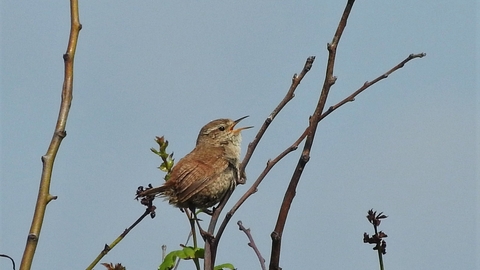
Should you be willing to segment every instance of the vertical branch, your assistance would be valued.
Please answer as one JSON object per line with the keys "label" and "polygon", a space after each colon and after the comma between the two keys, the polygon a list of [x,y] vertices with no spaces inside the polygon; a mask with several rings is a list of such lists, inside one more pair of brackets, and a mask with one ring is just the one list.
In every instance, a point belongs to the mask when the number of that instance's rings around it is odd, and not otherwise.
{"label": "vertical branch", "polygon": [[61,102],[59,113],[54,133],[46,154],[42,158],[43,165],[39,190],[35,210],[20,267],[23,270],[29,270],[31,266],[42,226],[47,205],[51,200],[55,200],[56,196],[51,195],[49,192],[54,161],[62,140],[66,135],[65,128],[72,99],[73,85],[73,69],[74,59],[79,33],[81,29],[81,25],[79,21],[78,0],[70,0],[71,26],[68,46],[66,52],[63,56],[65,67],[64,81],[62,89]]}
{"label": "vertical branch", "polygon": [[328,95],[330,88],[334,84],[336,79],[333,75],[337,45],[346,26],[348,17],[353,6],[355,0],[348,0],[347,4],[332,41],[327,47],[329,54],[324,82],[318,103],[310,120],[310,124],[308,133],[304,147],[300,158],[298,162],[283,200],[279,213],[276,225],[274,230],[271,234],[272,242],[272,246],[269,269],[274,270],[280,269],[279,264],[280,259],[281,241],[283,232],[290,207],[296,192],[296,188],[306,164],[309,160],[310,156],[310,152],[318,124],[322,114]]}

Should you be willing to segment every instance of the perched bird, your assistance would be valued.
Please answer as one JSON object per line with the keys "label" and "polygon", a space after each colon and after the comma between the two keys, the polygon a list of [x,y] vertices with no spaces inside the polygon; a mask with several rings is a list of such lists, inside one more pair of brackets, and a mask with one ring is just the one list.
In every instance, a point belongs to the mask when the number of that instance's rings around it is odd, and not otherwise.
{"label": "perched bird", "polygon": [[214,120],[205,125],[199,132],[195,148],[175,165],[172,169],[170,177],[162,186],[147,189],[138,193],[136,197],[155,196],[162,197],[168,199],[169,203],[179,208],[200,209],[206,209],[220,202],[228,190],[234,189],[237,181],[240,177],[239,166],[241,135],[241,131],[252,126],[234,129],[237,124],[248,116],[246,116],[234,121],[230,119],[220,119]]}

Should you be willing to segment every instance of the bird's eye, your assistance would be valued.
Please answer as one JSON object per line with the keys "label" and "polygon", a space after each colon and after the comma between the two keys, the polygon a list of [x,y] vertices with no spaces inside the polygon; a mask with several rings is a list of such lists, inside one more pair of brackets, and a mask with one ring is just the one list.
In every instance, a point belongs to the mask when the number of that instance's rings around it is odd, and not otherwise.
{"label": "bird's eye", "polygon": [[220,131],[224,131],[225,130],[225,126],[221,126],[218,128]]}

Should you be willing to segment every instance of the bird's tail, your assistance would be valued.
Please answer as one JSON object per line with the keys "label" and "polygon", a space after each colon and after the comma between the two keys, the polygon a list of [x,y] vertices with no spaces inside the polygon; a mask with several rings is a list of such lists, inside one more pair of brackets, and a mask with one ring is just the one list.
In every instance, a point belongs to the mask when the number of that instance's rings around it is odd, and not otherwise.
{"label": "bird's tail", "polygon": [[148,188],[144,190],[138,190],[136,196],[136,198],[144,197],[149,196],[156,196],[154,197],[160,196],[164,194],[166,190],[166,187],[164,186],[160,186],[158,187]]}

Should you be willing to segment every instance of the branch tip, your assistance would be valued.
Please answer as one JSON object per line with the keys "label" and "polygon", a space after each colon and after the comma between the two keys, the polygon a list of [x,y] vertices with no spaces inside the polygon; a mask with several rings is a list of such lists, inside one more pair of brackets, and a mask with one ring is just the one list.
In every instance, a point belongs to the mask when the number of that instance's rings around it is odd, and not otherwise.
{"label": "branch tip", "polygon": [[59,197],[58,196],[49,194],[47,198],[47,203],[53,200],[55,200]]}
{"label": "branch tip", "polygon": [[56,135],[63,139],[64,138],[67,136],[67,132],[64,130],[60,130],[56,132]]}
{"label": "branch tip", "polygon": [[421,58],[426,56],[426,53],[422,52],[423,53],[415,54],[410,54],[409,57],[410,59],[417,58]]}
{"label": "branch tip", "polygon": [[305,65],[304,69],[307,73],[311,68],[315,59],[315,56],[312,56],[308,57],[306,62]]}
{"label": "branch tip", "polygon": [[337,77],[338,76],[332,76],[329,81],[330,85],[332,85],[336,83]]}

